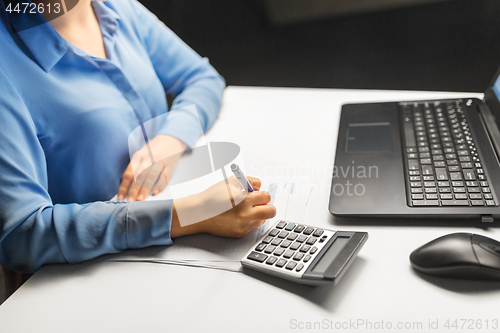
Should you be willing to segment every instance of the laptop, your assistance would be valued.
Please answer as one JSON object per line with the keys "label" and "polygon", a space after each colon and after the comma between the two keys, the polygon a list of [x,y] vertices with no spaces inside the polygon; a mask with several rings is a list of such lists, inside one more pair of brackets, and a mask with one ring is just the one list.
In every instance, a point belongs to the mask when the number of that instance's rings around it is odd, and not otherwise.
{"label": "laptop", "polygon": [[500,218],[500,161],[500,78],[497,74],[481,100],[474,98],[356,104],[347,104],[342,107],[335,161],[333,170],[329,208],[332,214],[340,216],[437,218],[467,218],[489,223]]}

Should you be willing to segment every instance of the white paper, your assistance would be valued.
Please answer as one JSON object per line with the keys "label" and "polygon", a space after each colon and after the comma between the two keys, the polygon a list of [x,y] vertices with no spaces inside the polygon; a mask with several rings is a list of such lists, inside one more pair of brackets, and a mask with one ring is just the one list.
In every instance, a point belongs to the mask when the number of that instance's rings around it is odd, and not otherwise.
{"label": "white paper", "polygon": [[238,239],[225,238],[206,234],[198,234],[181,237],[175,240],[173,246],[161,246],[135,250],[129,250],[112,258],[113,261],[142,261],[163,263],[182,264],[189,266],[224,269],[235,271],[240,270],[240,261],[244,255],[269,228],[279,220],[285,220],[298,223],[304,223],[306,207],[312,188],[307,179],[303,178],[298,180],[282,179],[268,179],[262,180],[263,184],[261,190],[269,191],[271,195],[271,204],[275,205],[277,212],[276,217],[268,220],[258,229],[251,232],[245,237]]}

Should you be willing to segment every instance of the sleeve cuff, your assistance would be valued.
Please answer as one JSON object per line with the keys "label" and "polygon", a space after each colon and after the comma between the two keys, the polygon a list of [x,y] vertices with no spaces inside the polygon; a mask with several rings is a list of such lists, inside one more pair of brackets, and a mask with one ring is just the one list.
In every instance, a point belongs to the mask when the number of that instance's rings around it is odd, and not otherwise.
{"label": "sleeve cuff", "polygon": [[173,200],[164,200],[160,201],[146,201],[130,203],[127,212],[126,219],[127,241],[129,248],[140,248],[157,245],[170,245],[174,244],[170,236],[172,216]]}

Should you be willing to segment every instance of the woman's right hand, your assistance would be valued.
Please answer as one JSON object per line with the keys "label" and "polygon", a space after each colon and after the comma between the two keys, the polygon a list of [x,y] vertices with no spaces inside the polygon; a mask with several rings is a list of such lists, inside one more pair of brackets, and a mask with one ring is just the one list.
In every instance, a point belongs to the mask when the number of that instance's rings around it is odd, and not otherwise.
{"label": "woman's right hand", "polygon": [[[271,199],[270,193],[263,191],[259,191],[261,184],[260,180],[256,178],[248,177],[247,178],[254,188],[255,192],[247,193],[241,190],[241,186],[235,177],[228,177],[228,185],[224,181],[214,185],[201,193],[180,199],[174,200],[174,212],[172,220],[171,233],[171,238],[179,237],[184,235],[204,232],[224,237],[239,238],[244,236],[264,223],[266,219],[273,218],[276,214],[276,208],[268,204]],[[231,191],[233,202],[237,204],[234,207],[219,214],[199,222],[187,225],[179,222],[179,211],[186,212],[190,212],[194,215],[198,212],[202,212],[208,209],[213,210],[214,207],[223,206],[219,201],[223,198],[227,199],[228,188]]]}

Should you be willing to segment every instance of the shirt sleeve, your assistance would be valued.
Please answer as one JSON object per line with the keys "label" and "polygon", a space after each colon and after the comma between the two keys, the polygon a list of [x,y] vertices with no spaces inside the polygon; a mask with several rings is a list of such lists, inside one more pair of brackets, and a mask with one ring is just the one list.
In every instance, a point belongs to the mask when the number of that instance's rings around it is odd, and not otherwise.
{"label": "shirt sleeve", "polygon": [[150,202],[97,202],[85,204],[53,204],[48,189],[45,155],[38,139],[36,129],[31,117],[20,95],[8,78],[0,68],[0,123],[2,127],[0,134],[0,262],[5,267],[27,272],[36,270],[46,263],[74,263],[94,258],[104,254],[120,252],[128,248],[139,248],[154,245],[163,245],[174,244],[170,238],[170,231],[172,212],[172,201]]}
{"label": "shirt sleeve", "polygon": [[175,96],[171,109],[175,110],[195,103],[199,120],[188,112],[178,112],[168,117],[168,121],[160,130],[158,134],[166,134],[171,135],[185,142],[189,147],[193,147],[200,133],[191,129],[201,127],[204,133],[212,126],[219,112],[223,91],[225,87],[225,81],[209,63],[207,58],[202,58],[141,4],[135,0],[131,0],[133,8],[143,43],[148,53],[156,73],[161,81],[167,94]]}

